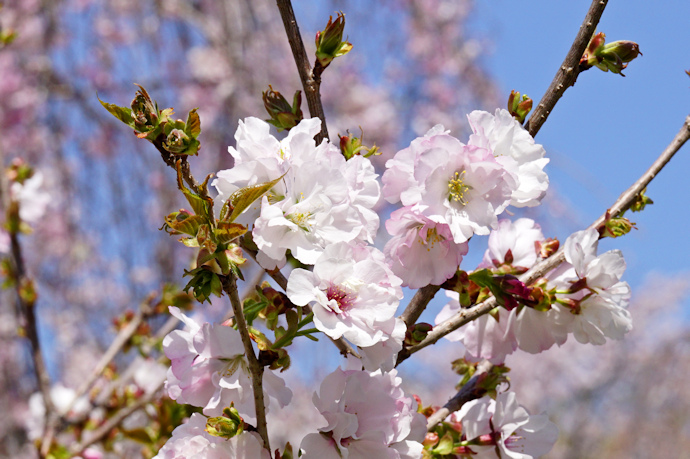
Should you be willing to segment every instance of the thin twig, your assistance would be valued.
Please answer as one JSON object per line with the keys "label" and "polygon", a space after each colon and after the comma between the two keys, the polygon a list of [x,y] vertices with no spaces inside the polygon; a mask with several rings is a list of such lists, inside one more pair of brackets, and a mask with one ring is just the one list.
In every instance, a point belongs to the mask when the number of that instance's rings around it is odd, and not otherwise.
{"label": "thin twig", "polygon": [[463,385],[453,398],[452,398],[441,408],[430,416],[427,420],[427,431],[431,431],[437,424],[441,422],[450,414],[460,409],[465,403],[483,397],[486,393],[486,389],[477,386],[481,376],[489,372],[493,366],[490,362],[484,360],[477,366],[476,373],[467,383]]}
{"label": "thin twig", "polygon": [[86,449],[93,444],[99,441],[109,434],[111,430],[117,427],[124,419],[150,402],[156,397],[159,390],[163,386],[164,382],[162,382],[157,389],[143,396],[131,405],[123,408],[110,418],[106,422],[96,429],[92,431],[88,438],[70,448],[70,453],[74,456],[78,456]]}
{"label": "thin twig", "polygon": [[[607,220],[613,216],[619,215],[623,211],[629,208],[636,198],[678,151],[690,138],[690,116],[688,116],[679,132],[650,167],[636,182],[623,192],[610,208],[587,228],[594,228],[600,231]],[[439,324],[432,330],[422,342],[401,351],[398,357],[398,365],[412,354],[436,342],[443,337],[465,324],[488,312],[497,305],[496,299],[493,297],[468,309],[464,309],[455,315]],[[564,249],[562,247],[548,259],[542,261],[520,276],[519,279],[526,284],[530,284],[550,271],[565,261]]]}
{"label": "thin twig", "polygon": [[599,21],[609,0],[593,0],[575,39],[563,62],[557,72],[549,87],[525,125],[529,133],[534,137],[544,123],[551,112],[568,87],[572,86],[576,82],[579,72],[579,63],[590,40],[596,30]]}
{"label": "thin twig", "polygon": [[143,303],[139,310],[128,324],[120,331],[87,378],[78,389],[72,402],[65,411],[59,414],[63,416],[71,411],[74,406],[78,401],[93,385],[105,369],[136,332],[141,324],[153,312],[147,304]]}
{"label": "thin twig", "polygon": [[163,148],[163,141],[165,141],[165,137],[163,134],[156,139],[152,143],[160,153],[163,160],[168,166],[175,170],[178,170],[176,164],[178,160],[180,161],[181,175],[184,180],[192,191],[198,195],[202,195],[202,192],[196,179],[192,176],[189,163],[186,156],[180,157],[174,155]]}
{"label": "thin twig", "polygon": [[262,383],[264,368],[259,362],[255,354],[252,342],[244,315],[234,275],[231,273],[223,278],[223,289],[229,296],[235,315],[234,319],[241,336],[247,358],[254,396],[257,425],[256,424],[257,431],[263,440],[265,449],[270,451],[270,446],[267,428],[264,395]]}
{"label": "thin twig", "polygon": [[321,132],[314,137],[318,146],[325,139],[329,138],[326,121],[320,94],[320,85],[321,81],[320,77],[321,71],[312,70],[300,32],[290,0],[277,0],[277,4],[286,32],[288,39],[304,90],[311,116],[320,118],[321,122]]}

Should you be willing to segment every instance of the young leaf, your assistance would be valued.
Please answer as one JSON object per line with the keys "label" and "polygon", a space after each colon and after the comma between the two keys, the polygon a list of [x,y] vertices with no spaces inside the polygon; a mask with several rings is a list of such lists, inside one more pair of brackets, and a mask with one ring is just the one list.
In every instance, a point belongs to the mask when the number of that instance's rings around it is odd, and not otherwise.
{"label": "young leaf", "polygon": [[229,216],[225,215],[227,221],[232,222],[246,209],[256,200],[260,198],[285,176],[285,173],[283,175],[272,181],[246,187],[236,190],[228,199],[229,205],[232,210]]}

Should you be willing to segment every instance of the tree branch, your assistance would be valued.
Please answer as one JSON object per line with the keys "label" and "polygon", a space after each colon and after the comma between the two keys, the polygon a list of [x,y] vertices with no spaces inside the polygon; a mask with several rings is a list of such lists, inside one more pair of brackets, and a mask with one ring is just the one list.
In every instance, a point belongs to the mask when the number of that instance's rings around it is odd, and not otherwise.
{"label": "tree branch", "polygon": [[[605,223],[611,216],[615,216],[630,207],[634,200],[663,168],[677,152],[690,138],[690,116],[688,116],[679,132],[650,167],[637,181],[621,194],[611,207],[588,227],[596,229],[600,231]],[[398,365],[412,354],[436,342],[441,338],[467,323],[490,311],[497,306],[496,298],[492,297],[482,303],[461,311],[457,314],[436,326],[421,343],[402,350],[398,357]],[[540,278],[565,261],[564,250],[562,246],[557,252],[547,259],[540,262],[519,277],[522,282],[529,284]]]}
{"label": "tree branch", "polygon": [[321,100],[320,91],[320,87],[321,81],[320,76],[322,69],[316,69],[312,70],[299,30],[294,12],[290,0],[277,0],[277,4],[286,32],[288,39],[304,90],[311,116],[320,118],[321,122],[321,132],[315,136],[316,144],[320,144],[323,140],[329,138],[324,111]]}
{"label": "tree branch", "polygon": [[255,407],[257,423],[257,431],[262,438],[264,443],[264,448],[270,452],[270,447],[266,421],[266,416],[264,396],[262,385],[262,381],[264,369],[256,357],[246,321],[243,314],[243,308],[238,293],[235,276],[231,273],[223,278],[223,289],[229,296],[235,315],[234,319],[241,336],[244,347],[252,382],[252,387],[254,395]]}
{"label": "tree branch", "polygon": [[609,0],[593,0],[575,39],[563,62],[557,72],[549,87],[525,125],[529,133],[534,137],[540,129],[553,109],[568,87],[574,85],[579,74],[579,63],[590,40],[596,30],[599,21]]}
{"label": "tree branch", "polygon": [[481,376],[489,372],[493,366],[489,361],[483,360],[477,367],[476,372],[472,378],[464,385],[460,389],[453,398],[452,398],[440,409],[432,414],[427,420],[427,431],[431,431],[437,424],[441,422],[450,414],[460,409],[467,402],[483,397],[486,393],[485,389],[478,387],[478,383]]}
{"label": "tree branch", "polygon": [[432,285],[427,285],[417,291],[400,317],[405,323],[408,326],[415,324],[426,307],[431,300],[440,289],[440,286]]}

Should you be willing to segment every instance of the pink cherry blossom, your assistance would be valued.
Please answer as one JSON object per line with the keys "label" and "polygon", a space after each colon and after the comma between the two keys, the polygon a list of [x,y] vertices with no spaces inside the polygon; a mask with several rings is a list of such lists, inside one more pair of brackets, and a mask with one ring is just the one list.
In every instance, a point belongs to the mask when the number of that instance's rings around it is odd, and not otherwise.
{"label": "pink cherry blossom", "polygon": [[[171,361],[166,386],[169,396],[180,403],[185,403],[204,408],[204,414],[211,416],[220,416],[224,408],[232,403],[245,420],[250,423],[254,423],[256,418],[251,380],[239,332],[228,326],[205,323],[200,326],[197,322],[181,313],[178,308],[171,306],[170,313],[186,324],[189,330],[176,330],[167,335],[163,341],[163,347],[166,355]],[[282,379],[270,371],[263,371],[263,386],[269,396],[276,399],[281,406],[288,405],[292,395]]]}
{"label": "pink cherry blossom", "polygon": [[382,254],[374,248],[364,249],[344,243],[329,245],[316,261],[313,272],[302,269],[296,269],[292,271],[288,280],[287,294],[291,301],[300,306],[313,302],[314,321],[316,328],[322,331],[332,338],[336,339],[342,336],[359,346],[370,346],[387,339],[393,334],[396,324],[394,315],[402,295],[401,282],[390,270],[385,263]]}
{"label": "pink cherry blossom", "polygon": [[416,459],[420,457],[422,450],[421,442],[426,432],[424,416],[416,412],[416,401],[411,397],[406,396],[400,387],[401,381],[395,370],[387,373],[337,369],[325,378],[321,385],[319,393],[314,395],[314,403],[328,424],[319,429],[319,433],[308,434],[302,441],[303,459],[345,458],[354,459],[386,458],[395,459]]}
{"label": "pink cherry blossom", "polygon": [[44,215],[52,197],[43,189],[43,174],[40,172],[36,172],[22,183],[16,182],[12,183],[10,191],[13,200],[16,200],[19,204],[19,215],[22,220],[30,224],[34,224]]}
{"label": "pink cherry blossom", "polygon": [[474,111],[468,115],[469,123],[474,133],[471,137],[468,144],[490,149],[496,158],[514,178],[518,186],[511,194],[511,205],[518,207],[532,207],[538,205],[545,194],[549,184],[548,177],[543,170],[549,160],[544,158],[545,152],[542,146],[535,143],[533,138],[514,118],[506,109],[497,109],[494,115],[484,111]]}
{"label": "pink cherry blossom", "polygon": [[465,145],[445,132],[442,126],[435,126],[423,137],[414,140],[410,147],[397,153],[395,157],[387,163],[387,169],[382,178],[384,184],[383,195],[390,203],[399,201],[405,206],[418,205],[421,212],[432,221],[449,225],[456,243],[464,243],[474,234],[488,234],[490,229],[497,224],[497,217],[509,203],[511,194],[516,185],[514,179],[494,157],[491,151],[485,148]]}
{"label": "pink cherry blossom", "polygon": [[384,246],[384,252],[393,272],[403,280],[403,285],[412,288],[420,288],[429,284],[439,285],[454,275],[468,249],[467,243],[458,244],[454,242],[449,225],[432,221],[413,207],[404,207],[393,212],[390,218],[386,223],[386,228],[393,238]]}
{"label": "pink cherry blossom", "polygon": [[534,243],[545,241],[539,225],[529,218],[521,218],[514,221],[503,219],[499,221],[496,229],[489,234],[488,247],[480,267],[486,267],[499,266],[506,262],[506,254],[510,251],[512,258],[512,267],[530,268],[539,260],[539,253]]}

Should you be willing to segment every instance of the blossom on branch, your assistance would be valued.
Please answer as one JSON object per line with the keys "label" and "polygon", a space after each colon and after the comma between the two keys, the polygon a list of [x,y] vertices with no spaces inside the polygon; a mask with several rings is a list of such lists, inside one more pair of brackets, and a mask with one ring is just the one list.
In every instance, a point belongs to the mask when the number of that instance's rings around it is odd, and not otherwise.
{"label": "blossom on branch", "polygon": [[328,424],[319,429],[319,433],[308,434],[301,443],[301,448],[304,452],[301,459],[337,459],[341,458],[356,459],[384,458],[395,459],[418,459],[422,452],[422,443],[426,430],[424,417],[416,411],[416,401],[411,397],[407,397],[400,387],[401,381],[395,370],[388,373],[338,369],[325,378],[321,385],[319,393],[314,395],[313,402]]}
{"label": "blossom on branch", "polygon": [[[233,404],[240,414],[248,423],[256,423],[256,417],[251,379],[244,349],[239,332],[231,327],[218,324],[205,323],[200,326],[197,322],[181,313],[178,308],[171,306],[169,312],[187,326],[187,330],[174,330],[163,339],[163,347],[166,355],[171,361],[166,384],[168,395],[179,403],[184,403],[203,408],[204,414],[210,416],[220,416],[224,408]],[[285,406],[291,401],[292,393],[285,385],[284,381],[271,371],[267,370],[263,374],[263,387],[267,395],[277,400],[281,406]]]}
{"label": "blossom on branch", "polygon": [[295,269],[290,274],[286,293],[292,302],[300,306],[313,302],[314,321],[316,328],[334,339],[344,337],[356,345],[367,347],[389,339],[396,329],[395,313],[400,300],[403,296],[400,286],[401,280],[394,275],[385,263],[382,253],[373,247],[355,246],[343,243],[329,245],[315,263],[313,272],[303,269]]}

